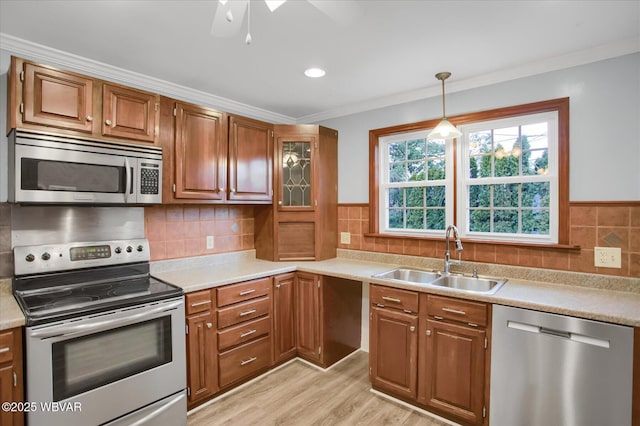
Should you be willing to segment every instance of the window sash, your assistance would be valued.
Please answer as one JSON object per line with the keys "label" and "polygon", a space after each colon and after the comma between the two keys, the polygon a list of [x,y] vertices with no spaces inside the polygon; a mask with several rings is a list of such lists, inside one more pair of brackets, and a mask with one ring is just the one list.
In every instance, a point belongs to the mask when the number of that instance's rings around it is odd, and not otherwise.
{"label": "window sash", "polygon": [[[558,243],[558,223],[559,201],[558,178],[558,111],[535,113],[459,126],[461,131],[460,146],[456,160],[459,167],[457,179],[457,222],[461,236],[478,240],[514,242],[526,242],[536,244]],[[549,206],[544,208],[549,211],[549,234],[508,233],[504,232],[482,232],[470,230],[471,225],[470,210],[475,209],[479,210],[485,208],[472,208],[469,204],[469,199],[471,187],[479,185],[493,185],[535,183],[542,182],[549,183]],[[510,127],[523,126],[542,122],[547,122],[547,133],[548,173],[543,175],[523,175],[515,176],[470,178],[469,135],[472,133]],[[506,208],[518,211],[518,229],[522,231],[522,210],[528,210],[528,206],[523,206],[520,195],[518,206]],[[492,205],[485,209],[490,210],[490,223],[493,228],[493,212],[506,209]]]}
{"label": "window sash", "polygon": [[[424,181],[390,182],[389,163],[389,144],[418,139],[428,140],[429,129],[389,135],[379,138],[379,162],[378,166],[380,180],[378,198],[379,218],[378,231],[386,234],[416,236],[443,236],[445,230],[416,229],[406,228],[389,228],[389,212],[393,209],[389,208],[389,189],[395,188],[440,187],[445,187],[445,204],[444,208],[445,218],[445,225],[453,222],[454,189],[453,148],[451,143],[445,143],[445,156],[429,157],[425,151],[424,160],[426,164],[430,158],[445,158],[445,179],[429,180],[427,167]],[[407,210],[424,210],[426,215],[427,210],[437,210],[443,208],[427,206],[426,199],[423,207],[407,207],[405,202],[405,206],[397,208]],[[406,226],[406,218],[402,225]]]}

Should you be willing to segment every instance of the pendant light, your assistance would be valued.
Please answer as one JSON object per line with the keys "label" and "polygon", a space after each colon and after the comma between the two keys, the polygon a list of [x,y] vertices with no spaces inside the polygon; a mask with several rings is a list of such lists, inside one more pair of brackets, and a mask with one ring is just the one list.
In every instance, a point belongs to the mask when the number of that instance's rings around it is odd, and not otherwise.
{"label": "pendant light", "polygon": [[451,123],[447,120],[445,112],[445,80],[451,76],[451,72],[441,72],[434,75],[437,79],[442,81],[442,95],[443,117],[439,124],[432,130],[428,136],[429,139],[451,139],[459,137],[462,133]]}

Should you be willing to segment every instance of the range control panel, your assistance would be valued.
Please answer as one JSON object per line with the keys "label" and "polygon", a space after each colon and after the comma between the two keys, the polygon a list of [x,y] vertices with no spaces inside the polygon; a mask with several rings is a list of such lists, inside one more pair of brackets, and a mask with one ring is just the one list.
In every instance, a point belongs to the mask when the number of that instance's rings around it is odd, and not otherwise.
{"label": "range control panel", "polygon": [[117,265],[150,260],[149,244],[147,239],[133,239],[131,240],[123,240],[100,242],[65,243],[36,246],[20,246],[14,248],[14,256],[15,276],[39,273],[43,273],[101,266]]}

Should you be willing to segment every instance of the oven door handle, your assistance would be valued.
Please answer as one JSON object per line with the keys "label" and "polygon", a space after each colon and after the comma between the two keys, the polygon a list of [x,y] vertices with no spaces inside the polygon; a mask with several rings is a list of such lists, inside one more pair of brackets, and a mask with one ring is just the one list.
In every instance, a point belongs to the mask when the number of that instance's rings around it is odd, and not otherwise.
{"label": "oven door handle", "polygon": [[92,333],[106,330],[143,321],[166,311],[174,309],[184,303],[183,300],[177,300],[152,309],[122,318],[111,319],[83,324],[69,325],[63,324],[40,330],[34,330],[29,333],[29,337],[41,338],[42,339],[61,336],[67,336],[75,334],[91,332]]}

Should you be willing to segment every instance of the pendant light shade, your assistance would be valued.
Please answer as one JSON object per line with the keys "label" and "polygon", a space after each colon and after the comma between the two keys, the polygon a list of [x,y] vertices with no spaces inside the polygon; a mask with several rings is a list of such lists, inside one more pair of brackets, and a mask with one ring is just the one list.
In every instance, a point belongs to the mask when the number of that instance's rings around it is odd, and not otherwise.
{"label": "pendant light shade", "polygon": [[432,130],[428,136],[429,139],[451,139],[459,137],[462,133],[451,123],[447,120],[445,110],[445,85],[444,81],[452,75],[448,72],[441,72],[435,75],[437,79],[442,81],[442,97],[443,113],[443,117],[439,124]]}

